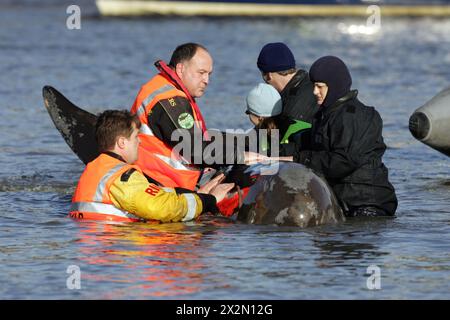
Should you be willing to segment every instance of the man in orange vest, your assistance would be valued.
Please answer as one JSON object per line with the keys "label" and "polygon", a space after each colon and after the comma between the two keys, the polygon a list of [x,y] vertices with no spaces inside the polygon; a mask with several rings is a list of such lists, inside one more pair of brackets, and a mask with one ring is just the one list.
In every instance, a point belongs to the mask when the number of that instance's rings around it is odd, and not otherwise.
{"label": "man in orange vest", "polygon": [[74,218],[117,221],[133,221],[154,220],[162,222],[169,222],[188,221],[194,219],[204,212],[217,212],[216,201],[220,201],[235,184],[219,184],[223,176],[215,179],[199,191],[211,194],[197,193],[185,190],[161,187],[149,181],[140,168],[132,163],[137,161],[139,141],[138,133],[141,125],[138,117],[127,111],[117,111],[109,110],[102,113],[97,120],[96,129],[96,138],[101,154],[86,166],[74,194],[70,211],[70,216]]}
{"label": "man in orange vest", "polygon": [[[137,165],[142,168],[143,172],[165,186],[174,187],[182,187],[193,191],[198,185],[204,169],[208,167],[219,168],[223,165],[252,160],[263,159],[256,154],[239,150],[234,146],[234,150],[225,150],[225,144],[215,150],[214,159],[220,159],[216,162],[204,158],[203,150],[213,141],[199,141],[195,133],[195,128],[207,137],[205,122],[195,100],[203,95],[209,83],[210,76],[213,70],[213,60],[206,48],[201,45],[193,43],[187,43],[177,47],[172,56],[168,67],[161,59],[155,63],[160,72],[141,87],[130,112],[137,114],[142,124],[139,136],[141,141]],[[194,162],[193,158],[174,152],[174,147],[180,142],[172,139],[174,134],[178,130],[189,132],[191,150],[195,151],[194,144],[200,145],[199,150],[202,154],[200,163]],[[227,158],[227,153],[233,152],[234,158],[230,163]],[[190,156],[195,154],[191,151]]]}

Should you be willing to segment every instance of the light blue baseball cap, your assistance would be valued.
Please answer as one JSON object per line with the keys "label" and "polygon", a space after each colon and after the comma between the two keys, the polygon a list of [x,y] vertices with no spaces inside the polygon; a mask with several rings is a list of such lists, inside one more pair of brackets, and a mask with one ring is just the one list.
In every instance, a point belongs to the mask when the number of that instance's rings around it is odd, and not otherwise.
{"label": "light blue baseball cap", "polygon": [[257,116],[266,117],[276,116],[282,113],[282,104],[281,97],[277,90],[272,86],[268,84],[264,83],[260,83],[251,90],[247,96],[246,101],[247,107],[246,114],[253,114]]}

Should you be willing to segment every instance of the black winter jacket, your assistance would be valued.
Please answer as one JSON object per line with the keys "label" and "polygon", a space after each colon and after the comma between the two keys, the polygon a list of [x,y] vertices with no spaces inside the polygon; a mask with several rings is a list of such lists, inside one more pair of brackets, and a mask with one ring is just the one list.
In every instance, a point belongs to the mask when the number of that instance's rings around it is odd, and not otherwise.
{"label": "black winter jacket", "polygon": [[390,215],[394,215],[397,207],[397,200],[394,188],[388,179],[388,170],[382,162],[382,157],[386,148],[382,135],[382,120],[378,112],[372,107],[367,107],[357,99],[357,90],[350,92],[331,106],[323,108],[316,114],[307,144],[300,147],[302,151],[297,152],[294,156],[294,160],[304,164],[319,173],[323,174],[334,191],[345,211],[352,208],[363,206],[373,206],[381,209]]}

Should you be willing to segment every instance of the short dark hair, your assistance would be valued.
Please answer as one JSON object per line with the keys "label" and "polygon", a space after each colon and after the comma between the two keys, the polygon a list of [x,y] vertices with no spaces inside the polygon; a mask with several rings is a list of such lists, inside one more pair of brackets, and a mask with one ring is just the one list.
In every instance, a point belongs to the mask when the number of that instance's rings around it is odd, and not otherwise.
{"label": "short dark hair", "polygon": [[204,49],[202,50],[208,51],[205,47],[199,44],[195,43],[186,43],[177,47],[173,53],[171,59],[168,65],[174,68],[175,68],[177,64],[182,62],[191,60],[199,48]]}
{"label": "short dark hair", "polygon": [[[291,68],[289,69],[280,71],[276,71],[273,73],[276,73],[282,76],[285,76],[296,73],[297,71],[297,69],[295,68]],[[269,72],[267,72],[262,72],[264,78],[268,73]]]}
{"label": "short dark hair", "polygon": [[[141,122],[136,114],[132,114],[126,110],[107,110],[98,115],[98,117],[95,128],[95,134],[98,146],[100,152],[104,152],[113,149],[117,139],[120,136],[130,137],[134,129],[134,127],[139,129],[141,126]],[[134,122],[135,126],[132,126]]]}
{"label": "short dark hair", "polygon": [[277,72],[277,73],[282,76],[286,76],[297,72],[296,68],[289,68],[291,69],[280,71]]}

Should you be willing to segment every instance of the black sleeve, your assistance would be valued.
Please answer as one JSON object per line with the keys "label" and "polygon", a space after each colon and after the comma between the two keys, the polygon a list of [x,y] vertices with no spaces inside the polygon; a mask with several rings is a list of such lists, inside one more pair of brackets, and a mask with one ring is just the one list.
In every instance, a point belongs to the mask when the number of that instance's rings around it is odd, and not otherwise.
{"label": "black sleeve", "polygon": [[161,100],[153,107],[151,112],[148,116],[148,124],[155,136],[173,148],[177,148],[181,155],[191,163],[198,165],[200,167],[209,167],[218,168],[226,164],[233,164],[242,159],[243,150],[238,147],[237,143],[227,143],[227,141],[235,141],[232,139],[227,139],[227,135],[222,132],[209,130],[211,141],[203,141],[200,129],[193,130],[197,127],[193,121],[193,112],[188,100],[183,97],[176,97],[169,99]]}
{"label": "black sleeve", "polygon": [[345,119],[342,116],[339,120],[330,125],[330,144],[327,152],[326,150],[322,151],[306,150],[299,152],[295,160],[317,171],[322,173],[328,178],[339,179],[349,175],[358,168],[358,154],[354,147],[355,132],[354,119]]}
{"label": "black sleeve", "polygon": [[201,199],[203,208],[202,212],[204,213],[209,212],[214,214],[219,213],[219,210],[217,206],[216,198],[212,195],[208,194],[196,193],[199,198]]}
{"label": "black sleeve", "polygon": [[311,129],[307,129],[299,132],[290,136],[289,142],[284,144],[280,144],[280,148],[279,150],[280,156],[293,156],[294,162],[299,162],[301,150],[311,150],[311,145],[310,141],[311,137]]}
{"label": "black sleeve", "polygon": [[293,142],[291,142],[284,144],[280,144],[279,155],[283,157],[286,156],[293,156],[295,161],[295,159],[297,155],[300,151],[300,149],[297,143]]}
{"label": "black sleeve", "polygon": [[313,93],[314,85],[310,80],[308,72],[299,69],[298,73],[301,73],[298,84],[293,87],[289,86],[281,93],[283,105],[283,115],[293,119],[305,121],[311,123],[313,120],[315,113],[319,110],[317,104],[316,99]]}
{"label": "black sleeve", "polygon": [[172,103],[177,107],[178,115],[173,112],[170,117],[165,110],[168,101],[170,106],[169,100],[164,100],[157,102],[148,115],[148,124],[154,135],[167,144],[172,146],[171,138],[173,131],[177,129],[176,125],[176,121],[178,121],[178,116],[186,112],[191,114],[190,111],[190,106],[186,104],[187,100],[181,97],[175,97],[171,99]]}

